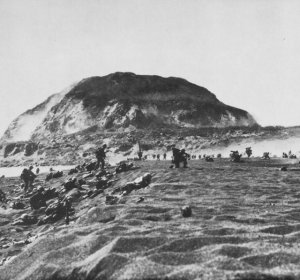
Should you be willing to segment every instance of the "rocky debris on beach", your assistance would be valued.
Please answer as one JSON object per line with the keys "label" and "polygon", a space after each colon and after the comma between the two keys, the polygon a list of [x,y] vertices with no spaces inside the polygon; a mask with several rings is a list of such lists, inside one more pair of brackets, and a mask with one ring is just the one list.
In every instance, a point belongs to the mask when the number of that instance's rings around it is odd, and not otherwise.
{"label": "rocky debris on beach", "polygon": [[[120,196],[129,195],[133,190],[137,190],[145,187],[149,185],[151,180],[151,174],[149,173],[139,177],[133,181],[125,183],[117,190],[113,187],[115,182],[119,180],[119,173],[137,169],[132,163],[122,162],[116,167],[101,169],[96,169],[95,163],[85,163],[73,169],[69,170],[68,175],[62,174],[64,172],[51,170],[49,174],[39,176],[29,191],[25,195],[18,178],[18,184],[14,185],[13,189],[9,189],[10,193],[5,193],[1,188],[0,193],[1,203],[0,207],[4,209],[15,209],[15,211],[22,211],[19,215],[15,214],[14,219],[10,221],[10,226],[34,227],[36,231],[43,226],[48,225],[54,225],[61,221],[68,225],[71,219],[72,224],[78,218],[76,215],[79,205],[86,204],[85,200],[88,199],[94,200],[96,196],[102,194],[107,204],[113,204],[121,201]],[[8,248],[17,242],[3,244],[1,248]],[[25,245],[31,243],[27,239],[17,241]],[[9,259],[9,255],[1,260],[3,266]],[[116,202],[114,196],[108,194],[116,192],[119,192]],[[39,177],[45,177],[45,182]]]}
{"label": "rocky debris on beach", "polygon": [[[3,189],[7,198],[6,208],[1,208],[0,223],[0,280],[76,279],[80,280],[95,279],[209,279],[298,279],[300,270],[298,253],[299,217],[299,203],[298,176],[297,172],[281,173],[277,170],[283,165],[275,161],[246,162],[243,166],[222,159],[210,165],[204,161],[190,162],[190,169],[168,169],[169,162],[141,162],[138,169],[116,173],[116,166],[88,171],[84,169],[71,175],[65,173],[62,177],[45,181],[45,174],[39,174],[28,195],[24,195],[18,178],[7,178]],[[46,202],[47,206],[32,210],[30,206],[30,198],[40,191],[49,193]],[[10,202],[21,200],[26,206],[22,209],[11,209]],[[67,182],[72,182],[71,187],[64,188]]]}

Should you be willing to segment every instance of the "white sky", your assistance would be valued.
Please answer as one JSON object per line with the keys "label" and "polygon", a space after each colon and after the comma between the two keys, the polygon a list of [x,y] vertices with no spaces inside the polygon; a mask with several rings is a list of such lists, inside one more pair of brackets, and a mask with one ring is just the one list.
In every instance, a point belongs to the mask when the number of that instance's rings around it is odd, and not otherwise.
{"label": "white sky", "polygon": [[279,1],[273,0],[179,0],[102,0],[0,0],[0,135],[16,116],[43,101],[51,94],[61,91],[74,82],[89,76],[100,76],[119,71],[129,71],[138,74],[155,74],[165,76],[178,76],[205,87],[217,95],[222,102],[248,110],[261,125],[300,125],[300,1],[284,0]]}

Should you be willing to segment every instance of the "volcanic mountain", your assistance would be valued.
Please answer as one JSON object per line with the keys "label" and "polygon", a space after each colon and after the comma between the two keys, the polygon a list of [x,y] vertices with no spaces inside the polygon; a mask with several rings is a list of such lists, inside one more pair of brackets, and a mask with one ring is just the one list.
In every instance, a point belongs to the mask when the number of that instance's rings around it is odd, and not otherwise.
{"label": "volcanic mountain", "polygon": [[193,128],[208,127],[251,126],[257,123],[247,111],[229,106],[219,101],[215,95],[206,89],[180,78],[169,77],[165,78],[159,76],[141,75],[126,72],[124,73],[118,72],[102,77],[95,76],[84,79],[63,92],[49,97],[46,101],[16,118],[9,126],[1,140],[6,142],[28,140],[40,140],[73,133],[95,126],[101,129],[110,129],[125,128],[131,126],[139,129],[166,128],[178,128],[189,127]]}

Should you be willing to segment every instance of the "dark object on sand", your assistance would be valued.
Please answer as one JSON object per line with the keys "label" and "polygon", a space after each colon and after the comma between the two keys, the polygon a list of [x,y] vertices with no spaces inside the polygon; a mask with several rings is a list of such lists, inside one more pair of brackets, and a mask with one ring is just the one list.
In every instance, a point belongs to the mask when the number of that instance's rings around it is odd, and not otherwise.
{"label": "dark object on sand", "polygon": [[101,169],[104,169],[105,163],[106,153],[105,148],[106,150],[107,146],[106,144],[103,144],[101,148],[100,146],[96,151],[95,153],[97,161],[96,166],[96,168],[99,168],[101,163]]}
{"label": "dark object on sand", "polygon": [[64,203],[65,211],[65,222],[67,226],[69,223],[69,214],[71,203],[69,199],[66,199]]}
{"label": "dark object on sand", "polygon": [[231,161],[236,162],[240,162],[241,160],[242,154],[238,154],[240,153],[237,151],[231,151],[230,155]]}
{"label": "dark object on sand", "polygon": [[20,176],[20,177],[24,182],[24,189],[25,193],[27,192],[28,188],[32,186],[33,182],[37,175],[32,172],[33,166],[31,166],[27,169],[28,168],[24,168]]}
{"label": "dark object on sand", "polygon": [[205,159],[206,162],[214,162],[214,159],[210,156],[206,156]]}
{"label": "dark object on sand", "polygon": [[[48,223],[52,223],[57,221],[63,218],[67,218],[66,219],[66,223],[68,219],[66,216],[68,210],[68,216],[74,214],[74,208],[71,207],[71,201],[67,199],[64,200],[57,200],[50,204],[45,211],[46,216],[42,218],[38,221],[38,225],[40,225]],[[68,202],[65,201],[68,200]]]}
{"label": "dark object on sand", "polygon": [[6,195],[0,188],[0,202],[6,202]]}
{"label": "dark object on sand", "polygon": [[17,201],[13,203],[12,208],[15,209],[24,209],[26,205],[22,202],[21,201]]}
{"label": "dark object on sand", "polygon": [[48,181],[54,178],[58,178],[63,176],[63,171],[59,171],[55,172],[54,173],[52,172],[47,175],[45,179],[47,181]]}
{"label": "dark object on sand", "polygon": [[182,149],[180,150],[174,147],[172,147],[173,159],[172,163],[176,164],[175,165],[175,168],[179,168],[181,162],[183,163],[183,167],[186,168],[187,166],[187,160],[190,159],[190,155],[184,151],[186,150],[184,149]]}
{"label": "dark object on sand", "polygon": [[270,154],[269,152],[264,152],[262,158],[263,159],[270,159],[269,153]]}
{"label": "dark object on sand", "polygon": [[78,173],[78,169],[77,168],[73,168],[69,170],[68,175],[72,175],[73,174]]}
{"label": "dark object on sand", "polygon": [[137,169],[137,167],[135,167],[133,163],[131,163],[121,162],[117,168],[116,169],[116,173],[118,173],[125,172],[130,170]]}
{"label": "dark object on sand", "polygon": [[282,166],[280,170],[283,171],[287,171],[287,167],[284,166],[283,168]]}
{"label": "dark object on sand", "polygon": [[111,195],[107,195],[106,198],[106,199],[105,203],[111,205],[112,205],[116,204],[119,200],[120,199],[116,196]]}
{"label": "dark object on sand", "polygon": [[58,197],[58,193],[56,189],[54,188],[49,188],[50,189],[46,189],[44,192],[44,197],[46,201],[52,199],[56,197]]}
{"label": "dark object on sand", "polygon": [[65,191],[67,192],[74,188],[77,188],[77,179],[75,178],[69,178],[68,181],[65,182],[63,186],[64,186]]}
{"label": "dark object on sand", "polygon": [[248,157],[249,158],[252,154],[252,148],[250,147],[246,147],[246,153]]}
{"label": "dark object on sand", "polygon": [[86,165],[85,167],[88,172],[89,170],[89,172],[94,170],[97,169],[97,162],[93,161],[95,162],[92,162]]}
{"label": "dark object on sand", "polygon": [[46,200],[44,194],[44,188],[40,186],[39,185],[37,193],[32,196],[29,201],[30,203],[31,209],[35,209],[36,210],[41,208],[42,207],[46,207]]}
{"label": "dark object on sand", "polygon": [[140,197],[137,201],[136,203],[140,203],[144,201],[144,197]]}
{"label": "dark object on sand", "polygon": [[181,213],[183,217],[191,217],[192,215],[192,210],[190,206],[185,206],[181,208]]}

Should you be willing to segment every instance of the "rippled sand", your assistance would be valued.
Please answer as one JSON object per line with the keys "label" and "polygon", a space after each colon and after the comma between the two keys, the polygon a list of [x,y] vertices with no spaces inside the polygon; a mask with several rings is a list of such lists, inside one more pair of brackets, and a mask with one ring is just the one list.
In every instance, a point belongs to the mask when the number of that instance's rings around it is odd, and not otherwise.
{"label": "rippled sand", "polygon": [[[42,235],[37,240],[21,250],[20,254],[0,268],[0,279],[300,279],[300,170],[297,165],[290,166],[294,171],[283,172],[278,169],[285,162],[281,160],[264,161],[254,160],[239,164],[231,163],[226,160],[216,160],[213,164],[202,161],[191,161],[188,169],[169,169],[170,162],[144,162],[141,169],[120,174],[120,179],[113,188],[117,187],[149,171],[153,176],[152,183],[147,188],[135,191],[123,199],[121,204],[106,206],[104,195],[80,201],[76,207],[76,216],[71,225],[66,226],[61,223],[52,228],[48,226],[36,227],[31,230]],[[181,217],[180,208],[185,205],[191,205],[193,213],[191,218]],[[140,196],[146,198],[142,203],[136,203]]]}

